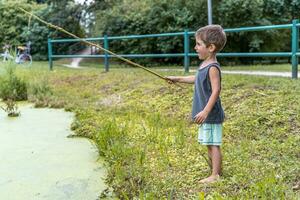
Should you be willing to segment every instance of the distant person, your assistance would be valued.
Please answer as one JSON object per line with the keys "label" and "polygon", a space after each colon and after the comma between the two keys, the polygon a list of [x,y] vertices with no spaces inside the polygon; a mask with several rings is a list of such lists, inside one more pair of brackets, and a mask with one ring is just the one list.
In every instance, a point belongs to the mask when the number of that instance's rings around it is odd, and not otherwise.
{"label": "distant person", "polygon": [[18,54],[24,53],[25,54],[30,54],[31,48],[31,42],[30,41],[26,43],[26,46],[19,46],[17,47],[18,51]]}
{"label": "distant person", "polygon": [[17,49],[17,58],[16,56],[15,61],[18,65],[19,64],[26,62],[26,61],[31,64],[32,60],[30,53],[31,49],[31,41],[28,41],[26,44],[26,46],[18,46]]}
{"label": "distant person", "polygon": [[1,54],[2,58],[3,56],[3,61],[5,61],[11,59],[12,59],[12,57],[9,52],[10,46],[9,44],[5,44],[3,47],[4,53]]}
{"label": "distant person", "polygon": [[198,54],[199,59],[203,60],[198,69],[196,75],[188,76],[171,76],[167,77],[170,82],[177,82],[194,84],[194,92],[192,110],[192,118],[195,123],[199,124],[198,137],[198,142],[207,146],[209,160],[212,167],[212,174],[207,178],[200,180],[200,183],[210,183],[219,179],[221,172],[222,157],[221,153],[222,133],[222,124],[224,120],[224,113],[219,95],[221,91],[221,69],[216,57],[217,52],[222,50],[226,43],[226,35],[223,29],[220,25],[209,25],[199,29],[195,34],[196,42],[195,49]]}

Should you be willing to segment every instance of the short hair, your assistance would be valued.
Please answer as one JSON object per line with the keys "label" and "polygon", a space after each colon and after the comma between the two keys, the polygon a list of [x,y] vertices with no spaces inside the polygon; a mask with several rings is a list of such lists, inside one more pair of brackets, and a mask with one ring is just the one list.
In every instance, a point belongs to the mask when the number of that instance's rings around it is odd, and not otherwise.
{"label": "short hair", "polygon": [[221,51],[224,47],[226,43],[226,35],[223,29],[220,25],[209,25],[199,28],[195,34],[195,37],[201,39],[204,43],[207,46],[211,44],[214,44],[216,48],[215,52],[217,52]]}

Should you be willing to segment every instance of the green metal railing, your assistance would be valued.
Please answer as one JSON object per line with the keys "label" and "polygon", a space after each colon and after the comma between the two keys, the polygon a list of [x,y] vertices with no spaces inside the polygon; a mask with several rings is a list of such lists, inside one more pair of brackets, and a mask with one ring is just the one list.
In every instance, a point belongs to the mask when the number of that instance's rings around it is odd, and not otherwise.
{"label": "green metal railing", "polygon": [[[57,39],[53,40],[49,38],[48,41],[48,51],[49,67],[51,71],[53,68],[53,58],[104,58],[105,71],[109,71],[109,58],[115,57],[106,53],[99,55],[52,55],[52,43],[79,42],[83,40],[90,41],[103,41],[103,47],[108,50],[109,48],[109,41],[114,40],[133,39],[137,39],[159,37],[183,36],[184,40],[184,46],[183,53],[175,53],[153,54],[125,54],[120,56],[127,58],[135,58],[174,57],[184,57],[184,68],[186,73],[189,72],[190,57],[196,57],[198,54],[189,52],[190,44],[190,36],[195,34],[195,32],[189,32],[187,29],[183,32],[170,33],[156,34],[138,35],[120,36],[106,36],[97,38],[75,39]],[[292,62],[292,78],[298,78],[298,56],[300,56],[300,52],[298,52],[299,44],[298,45],[299,32],[298,28],[300,24],[298,20],[293,20],[291,24],[277,25],[263,26],[251,27],[235,28],[225,29],[225,32],[229,33],[231,32],[254,31],[260,31],[274,29],[291,29],[291,52],[271,52],[239,53],[218,53],[217,56],[220,57],[290,57]]]}

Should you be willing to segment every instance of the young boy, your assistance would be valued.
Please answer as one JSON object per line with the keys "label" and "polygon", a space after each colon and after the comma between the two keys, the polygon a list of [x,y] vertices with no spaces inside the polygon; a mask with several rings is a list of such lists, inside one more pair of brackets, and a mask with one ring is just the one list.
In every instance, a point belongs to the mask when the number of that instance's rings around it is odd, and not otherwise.
{"label": "young boy", "polygon": [[212,165],[212,174],[208,177],[199,181],[202,183],[210,183],[218,180],[221,173],[221,166],[222,158],[220,146],[222,139],[222,124],[224,120],[224,114],[219,95],[221,90],[221,72],[219,63],[217,62],[216,53],[220,51],[225,46],[226,40],[226,36],[222,27],[218,25],[209,25],[199,29],[195,34],[196,40],[195,50],[198,54],[199,59],[204,61],[200,65],[195,76],[172,76],[166,77],[172,82],[190,83],[191,84],[195,83],[192,110],[192,117],[195,123],[199,124],[198,139],[199,143],[207,146],[209,159]]}

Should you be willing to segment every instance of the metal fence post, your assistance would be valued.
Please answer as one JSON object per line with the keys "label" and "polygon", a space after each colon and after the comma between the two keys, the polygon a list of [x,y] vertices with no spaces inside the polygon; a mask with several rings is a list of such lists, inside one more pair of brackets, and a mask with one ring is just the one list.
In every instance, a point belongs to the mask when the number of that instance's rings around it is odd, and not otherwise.
{"label": "metal fence post", "polygon": [[49,70],[53,70],[53,66],[52,53],[52,45],[51,40],[52,39],[48,38],[48,58],[49,66]]}
{"label": "metal fence post", "polygon": [[[105,53],[105,57],[104,59],[105,71],[108,72],[109,70],[109,55],[106,51]],[[104,47],[107,51],[109,47],[108,39],[108,36],[106,35],[104,35]]]}
{"label": "metal fence post", "polygon": [[185,73],[188,73],[189,71],[189,65],[190,61],[189,56],[189,38],[188,31],[189,30],[185,29],[184,34],[184,63]]}
{"label": "metal fence post", "polygon": [[292,58],[291,56],[292,62],[292,78],[297,79],[298,77],[298,56],[296,54],[298,50],[299,45],[298,44],[299,32],[297,26],[296,26],[299,21],[300,20],[293,20],[292,23],[293,23],[292,30]]}

